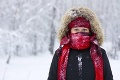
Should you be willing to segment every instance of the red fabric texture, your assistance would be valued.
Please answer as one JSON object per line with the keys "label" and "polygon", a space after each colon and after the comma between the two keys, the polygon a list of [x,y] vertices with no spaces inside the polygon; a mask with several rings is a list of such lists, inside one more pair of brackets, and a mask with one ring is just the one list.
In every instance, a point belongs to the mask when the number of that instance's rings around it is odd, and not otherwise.
{"label": "red fabric texture", "polygon": [[83,17],[79,17],[71,21],[68,25],[70,29],[74,27],[81,27],[90,28],[90,22]]}
{"label": "red fabric texture", "polygon": [[58,62],[58,80],[66,80],[66,70],[68,61],[68,57],[70,49],[69,45],[64,45],[62,49],[62,54],[59,59]]}
{"label": "red fabric texture", "polygon": [[[66,70],[68,62],[68,59],[70,48],[75,49],[81,50],[85,49],[90,48],[90,55],[94,66],[95,72],[95,80],[104,80],[103,77],[103,62],[102,55],[98,42],[95,38],[96,37],[95,32],[94,34],[93,32],[91,37],[88,33],[69,33],[67,36],[63,37],[60,43],[60,46],[62,46],[62,49],[61,54],[58,61],[58,80],[66,80]],[[68,25],[70,29],[74,27],[85,27],[90,29],[90,25],[89,21],[82,17],[79,17],[69,23],[69,25]]]}
{"label": "red fabric texture", "polygon": [[104,80],[104,79],[103,72],[104,74],[103,69],[103,63],[102,54],[100,49],[99,44],[97,40],[95,38],[96,35],[94,34],[91,38],[91,43],[90,54],[92,59],[93,65],[94,63],[95,75],[95,80]]}
{"label": "red fabric texture", "polygon": [[[90,38],[89,33],[82,33],[84,32],[80,33],[81,32],[77,33],[71,33],[70,36],[70,48],[79,50],[86,49],[90,47]],[[84,36],[83,37],[83,35],[84,35]]]}
{"label": "red fabric texture", "polygon": [[[97,41],[96,43],[95,39],[91,39],[90,43],[91,41],[90,52],[91,58],[94,66],[95,72],[95,80],[104,80],[103,77],[103,61],[101,53],[99,49],[99,47],[97,43],[96,45]],[[69,42],[66,42],[67,44],[62,43],[65,45],[62,47],[62,51],[61,54],[59,58],[58,65],[58,80],[66,80],[66,71],[68,60],[68,59],[70,48]],[[68,39],[64,37],[63,40],[64,40],[63,43],[65,40],[65,39]],[[66,41],[70,41],[68,40],[66,40]]]}

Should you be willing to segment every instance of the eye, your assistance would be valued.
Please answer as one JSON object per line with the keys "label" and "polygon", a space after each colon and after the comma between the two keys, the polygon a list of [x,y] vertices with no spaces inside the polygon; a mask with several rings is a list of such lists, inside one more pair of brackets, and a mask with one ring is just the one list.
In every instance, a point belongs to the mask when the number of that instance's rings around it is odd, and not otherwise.
{"label": "eye", "polygon": [[87,29],[82,29],[83,32],[89,32],[89,30]]}
{"label": "eye", "polygon": [[74,31],[79,31],[79,29],[75,28]]}
{"label": "eye", "polygon": [[87,31],[87,29],[82,29],[82,31]]}

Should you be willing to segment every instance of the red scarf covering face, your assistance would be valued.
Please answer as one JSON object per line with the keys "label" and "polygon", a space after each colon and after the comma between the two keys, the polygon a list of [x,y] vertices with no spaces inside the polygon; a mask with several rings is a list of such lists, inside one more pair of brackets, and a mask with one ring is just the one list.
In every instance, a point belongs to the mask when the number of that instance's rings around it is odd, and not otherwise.
{"label": "red scarf covering face", "polygon": [[[97,40],[95,38],[96,36],[93,32],[93,35],[88,37],[86,38],[88,39],[84,38],[87,36],[85,35],[81,33],[83,35],[79,36],[74,34],[70,34],[67,36],[63,37],[61,41],[60,46],[62,46],[62,49],[61,54],[58,61],[58,73],[57,71],[58,75],[58,80],[66,80],[66,70],[68,62],[68,58],[70,50],[70,48],[82,50],[82,49],[86,49],[86,48],[90,47],[90,55],[94,66],[95,72],[95,80],[104,80],[103,77],[103,61],[99,45]],[[83,17],[79,17],[74,20],[72,21],[71,22],[69,25],[70,30],[72,27],[78,27],[76,26],[82,27],[80,26],[84,27],[82,26],[89,28],[90,28],[90,24],[89,21],[88,21],[84,18]],[[71,44],[72,44],[71,40],[72,38],[70,37],[74,37],[76,36],[79,37],[75,40],[79,40],[72,43],[75,43],[72,47]],[[87,43],[81,46],[82,45],[78,43],[82,41],[80,40],[84,40],[88,41]],[[76,47],[76,44],[79,45],[80,46]],[[89,44],[86,46],[84,45]],[[73,40],[72,41],[74,41],[74,38],[73,39]]]}
{"label": "red scarf covering face", "polygon": [[[70,48],[79,50],[86,49],[90,47],[90,38],[89,33],[81,32],[77,33],[70,33]],[[79,45],[78,46],[78,44],[79,44]]]}

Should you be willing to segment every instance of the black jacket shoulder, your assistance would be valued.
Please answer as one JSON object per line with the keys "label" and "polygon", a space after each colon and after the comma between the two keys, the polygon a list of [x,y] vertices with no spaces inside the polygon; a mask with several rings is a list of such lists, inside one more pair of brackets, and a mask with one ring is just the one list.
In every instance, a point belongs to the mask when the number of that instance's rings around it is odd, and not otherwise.
{"label": "black jacket shoulder", "polygon": [[57,69],[58,59],[59,57],[57,52],[55,52],[55,53],[52,60],[49,72],[48,79],[46,80],[57,80]]}
{"label": "black jacket shoulder", "polygon": [[[113,77],[110,65],[109,60],[107,56],[106,52],[102,47],[101,50],[104,64],[103,65],[104,69],[103,67],[104,71],[104,80],[113,80]],[[56,51],[53,57],[51,64],[49,73],[48,78],[47,80],[57,80],[57,68],[59,56],[59,54],[60,56],[59,51]]]}
{"label": "black jacket shoulder", "polygon": [[103,62],[104,67],[103,65],[104,69],[104,80],[113,80],[112,69],[111,71],[110,63],[105,50],[102,48],[101,48],[103,60],[104,64]]}

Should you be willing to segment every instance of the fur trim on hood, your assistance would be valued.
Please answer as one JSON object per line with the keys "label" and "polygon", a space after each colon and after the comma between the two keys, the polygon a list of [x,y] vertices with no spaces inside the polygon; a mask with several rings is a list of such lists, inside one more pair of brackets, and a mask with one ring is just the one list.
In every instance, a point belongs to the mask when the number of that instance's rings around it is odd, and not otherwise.
{"label": "fur trim on hood", "polygon": [[93,11],[88,8],[84,7],[76,7],[69,9],[63,16],[61,20],[61,23],[60,28],[58,32],[58,37],[60,41],[61,41],[61,40],[66,34],[68,30],[68,24],[74,19],[78,17],[83,17],[90,21],[91,29],[96,35],[96,37],[99,43],[99,45],[102,45],[104,39],[103,32],[101,26],[101,24],[96,15]]}

